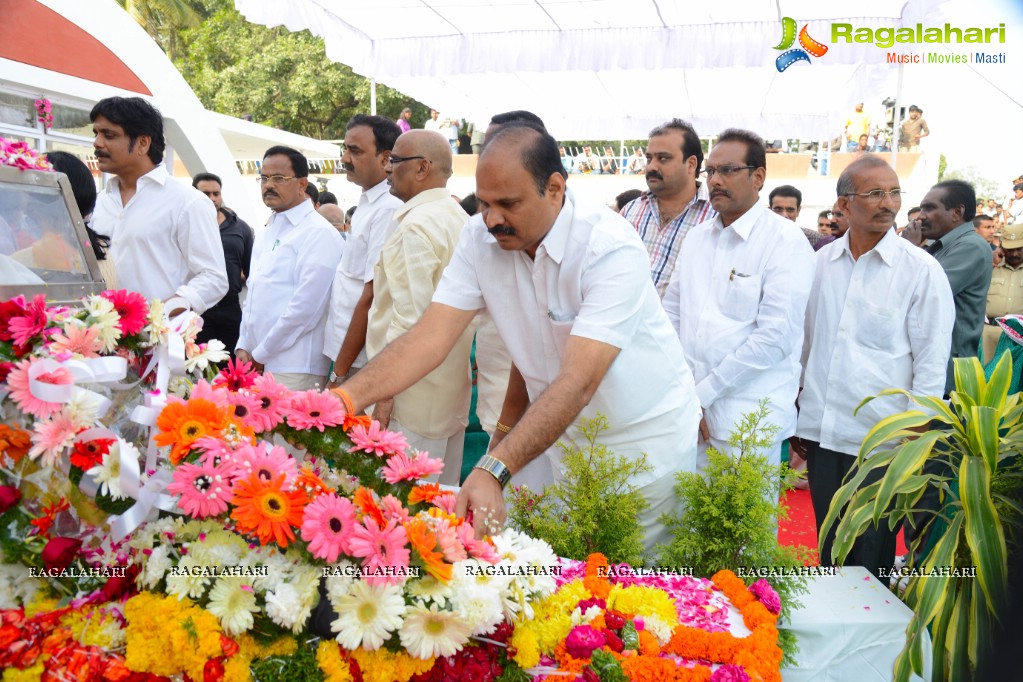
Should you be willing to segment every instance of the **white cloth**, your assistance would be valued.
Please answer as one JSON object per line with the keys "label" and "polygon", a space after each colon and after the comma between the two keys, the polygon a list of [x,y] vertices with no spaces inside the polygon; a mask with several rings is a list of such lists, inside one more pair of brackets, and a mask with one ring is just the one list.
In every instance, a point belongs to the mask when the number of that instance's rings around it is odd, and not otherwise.
{"label": "white cloth", "polygon": [[444,134],[446,138],[447,136],[446,132],[442,130],[442,125],[443,121],[438,117],[438,119],[430,119],[426,121],[424,125],[424,129],[428,130],[432,130]]}
{"label": "white cloth", "polygon": [[[369,358],[376,356],[390,343],[414,326],[428,307],[444,269],[451,259],[468,216],[444,186],[419,192],[393,214],[398,225],[385,244],[374,268],[374,297],[369,316],[365,350]],[[395,396],[392,418],[423,438],[446,439],[457,433],[465,431],[471,399],[471,384],[469,364],[473,330],[467,327],[442,363],[414,384]]]}
{"label": "white cloth", "polygon": [[503,407],[508,387],[511,365],[511,358],[488,312],[482,311],[476,318],[478,325],[476,334],[477,400],[476,413],[484,431],[493,437]]}
{"label": "white cloth", "polygon": [[256,237],[237,347],[249,351],[255,360],[264,364],[266,369],[274,373],[296,373],[323,376],[327,374],[329,363],[322,353],[324,329],[331,282],[346,244],[332,225],[316,212],[309,199],[290,209],[273,215],[267,228]]}
{"label": "white cloth", "polygon": [[943,394],[955,309],[950,285],[940,265],[932,256],[889,230],[875,248],[854,260],[849,250],[849,233],[820,249],[813,289],[815,293],[808,306],[805,327],[804,370],[797,435],[820,443],[822,447],[855,456],[867,432],[882,418],[907,409],[908,399],[896,395],[874,400],[853,413],[862,400],[888,388],[902,388],[919,395],[939,396]]}
{"label": "white cloth", "polygon": [[118,177],[112,177],[99,195],[90,225],[97,233],[111,237],[111,246],[107,257],[114,263],[119,287],[141,293],[148,298],[166,299],[176,294],[188,301],[193,311],[200,314],[217,303],[229,289],[216,209],[207,197],[197,190],[170,177],[162,164],[138,179],[136,194],[122,206]]}
{"label": "white cloth", "polygon": [[[631,224],[603,206],[580,204],[568,189],[564,207],[531,260],[523,251],[505,251],[487,231],[481,215],[472,217],[432,300],[463,310],[487,309],[525,382],[530,401],[534,403],[559,374],[565,345],[571,334],[616,346],[620,351],[580,418],[606,415],[611,427],[601,434],[601,443],[621,456],[636,457],[645,452],[652,470],[635,478],[634,484],[642,486],[678,470],[693,471],[699,414],[691,372],[686,366],[678,340],[665,314],[649,276],[649,255]],[[584,444],[578,421],[568,428],[563,437]],[[554,456],[554,477],[561,477],[560,457]]]}
{"label": "white cloth", "polygon": [[411,450],[417,450],[429,453],[433,458],[442,460],[444,464],[443,471],[438,475],[433,475],[428,478],[429,481],[452,486],[460,485],[465,436],[464,427],[449,437],[443,438],[430,438],[414,431],[392,418],[387,429],[394,432],[400,432],[405,436]]}
{"label": "white cloth", "polygon": [[[379,258],[382,247],[396,226],[393,220],[393,214],[404,202],[390,194],[388,184],[385,180],[363,192],[353,216],[349,236],[345,241],[345,250],[337,267],[330,291],[330,303],[322,352],[331,361],[335,360],[346,336],[354,309],[362,294],[365,284],[373,280],[373,268]],[[365,347],[353,363],[353,367],[363,367],[367,360]]]}
{"label": "white cloth", "polygon": [[685,238],[662,304],[680,339],[685,356],[696,382],[697,392],[711,436],[724,442],[745,414],[757,411],[759,400],[767,398],[770,411],[767,421],[779,427],[778,439],[794,434],[796,417],[795,402],[799,386],[803,322],[815,267],[814,254],[800,228],[758,203],[726,228],[718,216],[693,228]]}

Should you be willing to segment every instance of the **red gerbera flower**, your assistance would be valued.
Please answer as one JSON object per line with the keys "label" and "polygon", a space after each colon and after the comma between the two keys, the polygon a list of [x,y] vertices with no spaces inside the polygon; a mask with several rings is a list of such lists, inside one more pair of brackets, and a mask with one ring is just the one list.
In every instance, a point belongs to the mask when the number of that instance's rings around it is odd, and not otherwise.
{"label": "red gerbera flower", "polygon": [[47,327],[46,300],[44,295],[40,294],[35,296],[31,304],[25,307],[20,316],[12,316],[9,321],[9,327],[13,342],[19,346],[28,346],[32,338],[41,335]]}
{"label": "red gerbera flower", "polygon": [[146,325],[149,309],[149,305],[147,299],[139,293],[125,290],[107,290],[100,295],[110,301],[113,305],[120,318],[118,325],[124,335],[129,336],[139,333]]}
{"label": "red gerbera flower", "polygon": [[227,388],[230,392],[235,392],[252,387],[256,380],[258,374],[252,370],[252,363],[248,362],[238,362],[235,358],[229,359],[227,367],[221,370],[213,382],[214,386]]}
{"label": "red gerbera flower", "polygon": [[70,464],[83,470],[87,470],[102,463],[103,457],[108,453],[109,449],[114,442],[114,439],[96,439],[92,440],[76,442],[70,455]]}

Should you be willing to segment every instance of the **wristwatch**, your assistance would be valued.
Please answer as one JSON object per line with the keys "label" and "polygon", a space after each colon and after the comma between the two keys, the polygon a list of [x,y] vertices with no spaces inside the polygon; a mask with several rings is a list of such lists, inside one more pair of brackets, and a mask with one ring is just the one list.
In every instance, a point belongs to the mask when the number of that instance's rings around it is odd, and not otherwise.
{"label": "wristwatch", "polygon": [[490,455],[483,455],[473,469],[481,469],[492,475],[498,482],[503,489],[511,478],[511,473],[503,462]]}
{"label": "wristwatch", "polygon": [[334,383],[339,382],[341,378],[332,370],[331,370],[328,377],[328,383]]}

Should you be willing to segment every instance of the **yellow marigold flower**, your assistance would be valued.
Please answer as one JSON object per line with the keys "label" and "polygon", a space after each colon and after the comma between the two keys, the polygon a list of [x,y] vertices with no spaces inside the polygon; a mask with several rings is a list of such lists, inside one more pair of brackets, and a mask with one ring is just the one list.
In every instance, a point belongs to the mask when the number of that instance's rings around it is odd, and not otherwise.
{"label": "yellow marigold flower", "polygon": [[435,662],[434,658],[424,660],[415,658],[405,653],[400,652],[396,653],[381,648],[374,651],[359,649],[350,652],[351,656],[357,661],[362,672],[364,682],[407,682],[412,676],[429,671],[433,666]]}
{"label": "yellow marigold flower", "polygon": [[38,591],[31,601],[24,606],[26,618],[31,618],[39,614],[56,610],[58,607],[58,600],[54,598],[46,596],[43,591]]}
{"label": "yellow marigold flower", "polygon": [[532,629],[524,624],[517,624],[509,642],[510,646],[516,650],[513,660],[522,668],[531,668],[538,665],[540,657],[537,637],[535,633]]}
{"label": "yellow marigold flower", "polygon": [[341,657],[341,649],[335,640],[326,640],[320,642],[317,648],[316,657],[318,666],[325,676],[325,682],[349,682],[353,680],[348,663]]}
{"label": "yellow marigold flower", "polygon": [[222,654],[220,639],[221,631],[217,618],[186,599],[180,600],[149,593],[140,593],[125,603],[124,613],[128,624],[126,630],[126,665],[133,670],[167,676],[186,674],[193,679],[202,679],[204,666],[208,660]]}
{"label": "yellow marigold flower", "polygon": [[21,670],[12,667],[4,670],[2,674],[2,682],[39,682],[44,669],[42,660],[40,659],[31,667]]}

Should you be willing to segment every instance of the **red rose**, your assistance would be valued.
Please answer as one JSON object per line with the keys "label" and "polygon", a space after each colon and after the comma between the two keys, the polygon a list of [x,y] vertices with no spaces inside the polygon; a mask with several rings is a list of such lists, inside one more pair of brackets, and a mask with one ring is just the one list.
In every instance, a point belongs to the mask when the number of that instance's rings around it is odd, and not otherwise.
{"label": "red rose", "polygon": [[605,630],[603,633],[605,638],[605,643],[610,649],[616,653],[622,653],[624,650],[624,643],[615,633],[609,630]]}
{"label": "red rose", "polygon": [[54,537],[48,541],[41,554],[44,565],[47,570],[51,570],[55,569],[62,570],[68,567],[78,554],[83,541],[77,539],[64,537]]}
{"label": "red rose", "polygon": [[225,657],[217,657],[207,661],[204,667],[203,674],[203,678],[204,682],[222,682],[225,672],[223,661]]}
{"label": "red rose", "polygon": [[120,598],[128,592],[134,592],[135,583],[135,579],[139,572],[138,566],[133,565],[125,571],[125,576],[116,576],[108,578],[106,582],[99,592],[102,596],[102,601],[114,601]]}
{"label": "red rose", "polygon": [[617,631],[624,627],[626,623],[626,617],[621,613],[614,610],[607,610],[605,613],[605,622],[608,628],[608,629]]}
{"label": "red rose", "polygon": [[19,502],[21,498],[21,492],[16,488],[4,485],[6,486],[0,486],[0,514],[4,513]]}

